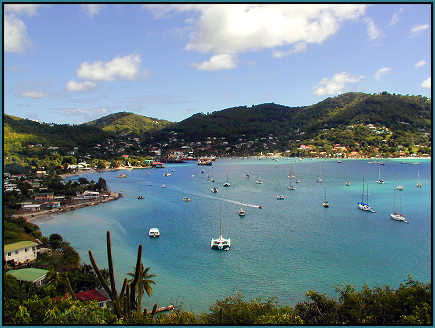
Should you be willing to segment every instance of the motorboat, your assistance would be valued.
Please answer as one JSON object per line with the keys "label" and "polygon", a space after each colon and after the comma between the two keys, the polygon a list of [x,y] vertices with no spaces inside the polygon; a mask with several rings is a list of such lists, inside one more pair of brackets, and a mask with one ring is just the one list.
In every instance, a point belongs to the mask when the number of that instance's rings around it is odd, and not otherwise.
{"label": "motorboat", "polygon": [[141,195],[138,195],[137,198],[139,200],[143,199],[145,198]]}
{"label": "motorboat", "polygon": [[277,200],[284,200],[285,199],[284,195],[280,194],[281,195],[277,195]]}
{"label": "motorboat", "polygon": [[218,191],[219,190],[215,187],[213,187],[209,190],[213,193],[217,193]]}
{"label": "motorboat", "polygon": [[151,228],[149,231],[149,237],[155,238],[160,237],[160,233],[158,228]]}
{"label": "motorboat", "polygon": [[256,180],[256,184],[263,184],[263,181],[261,180]]}
{"label": "motorboat", "polygon": [[240,208],[238,212],[238,215],[241,216],[245,216],[246,213],[245,212],[243,209],[244,208]]}
{"label": "motorboat", "polygon": [[189,202],[190,200],[190,198],[189,197],[184,197],[183,199],[185,202]]}
{"label": "motorboat", "polygon": [[163,185],[162,183],[161,188],[166,188],[167,187],[164,183]]}
{"label": "motorboat", "polygon": [[405,215],[395,212],[390,214],[391,218],[392,219],[396,221],[404,222],[405,223],[409,223],[405,216]]}

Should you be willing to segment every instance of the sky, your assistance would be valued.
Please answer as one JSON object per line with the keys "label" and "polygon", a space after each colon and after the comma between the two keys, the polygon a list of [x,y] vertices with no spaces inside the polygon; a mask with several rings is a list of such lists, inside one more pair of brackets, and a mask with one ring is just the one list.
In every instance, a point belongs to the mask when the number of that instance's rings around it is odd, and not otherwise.
{"label": "sky", "polygon": [[384,91],[403,94],[431,96],[431,8],[429,4],[166,4],[3,4],[4,36],[4,113],[45,122],[79,124],[113,113],[124,111],[171,121],[180,121],[200,112],[207,113],[231,107],[274,102],[289,106],[306,106],[349,91],[372,93]]}

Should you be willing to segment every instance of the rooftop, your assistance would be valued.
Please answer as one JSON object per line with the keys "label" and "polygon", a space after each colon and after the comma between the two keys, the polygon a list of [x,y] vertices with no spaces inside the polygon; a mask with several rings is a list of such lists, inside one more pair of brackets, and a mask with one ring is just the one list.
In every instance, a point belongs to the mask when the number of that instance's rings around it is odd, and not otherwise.
{"label": "rooftop", "polygon": [[42,269],[34,268],[23,268],[25,269],[11,270],[5,273],[13,276],[18,280],[22,281],[26,281],[33,282],[41,278],[49,272],[50,271]]}
{"label": "rooftop", "polygon": [[109,301],[110,299],[106,296],[97,290],[95,289],[92,290],[84,291],[77,293],[76,294],[77,299],[84,301]]}
{"label": "rooftop", "polygon": [[28,247],[38,246],[36,245],[38,244],[32,241],[21,241],[14,243],[5,245],[4,248],[4,252],[9,252]]}

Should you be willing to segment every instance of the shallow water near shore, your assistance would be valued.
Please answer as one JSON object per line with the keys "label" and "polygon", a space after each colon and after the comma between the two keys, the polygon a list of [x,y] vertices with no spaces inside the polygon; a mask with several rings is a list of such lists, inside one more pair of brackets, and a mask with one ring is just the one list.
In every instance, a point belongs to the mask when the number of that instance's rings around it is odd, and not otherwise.
{"label": "shallow water near shore", "polygon": [[[92,251],[100,267],[107,267],[106,242],[106,230],[111,231],[114,262],[119,290],[126,273],[132,271],[135,264],[138,244],[143,244],[143,266],[151,266],[151,272],[156,274],[152,298],[144,297],[144,306],[182,304],[185,309],[205,313],[215,300],[239,291],[249,299],[275,297],[279,303],[293,305],[305,299],[305,292],[310,289],[335,296],[335,286],[344,283],[352,284],[359,288],[365,283],[372,287],[388,285],[395,288],[410,275],[423,282],[431,281],[431,160],[409,160],[421,165],[401,164],[399,160],[384,160],[385,165],[380,167],[385,184],[376,184],[379,166],[367,163],[371,160],[345,160],[340,164],[336,160],[248,159],[220,159],[211,167],[202,167],[192,163],[167,165],[166,169],[144,169],[85,174],[81,176],[97,181],[100,176],[106,179],[112,191],[122,191],[124,197],[118,200],[34,221],[45,235],[58,232],[77,249],[83,262],[89,263],[88,250]],[[228,253],[210,250],[210,239],[218,237],[219,212],[222,216],[224,237],[231,237],[231,249]],[[369,201],[377,213],[365,213],[357,209],[356,203],[361,200],[362,180],[363,175],[369,186]],[[399,182],[405,189],[396,193],[396,211],[401,201],[401,212],[408,217],[409,225],[390,220],[390,214],[393,209],[394,188]],[[301,181],[294,191],[287,189],[290,168]],[[162,235],[157,239],[151,239],[146,235],[151,227],[158,227]],[[211,194],[207,175],[214,176],[219,193]],[[330,206],[327,210],[321,206],[325,189]],[[236,213],[241,206],[246,210],[246,216],[241,218]],[[416,188],[418,169],[423,187]],[[228,176],[231,188],[222,188]],[[284,194],[285,200],[276,200],[276,194]],[[124,180],[116,177],[121,173],[128,175]],[[265,184],[255,184],[256,178],[261,178]],[[324,183],[315,183],[320,174]],[[185,195],[191,198],[190,202],[183,202]],[[345,187],[346,178],[350,180],[351,186]],[[144,195],[144,200],[138,200],[137,195]],[[262,204],[262,210],[253,206]],[[172,176],[162,176],[170,171]]]}

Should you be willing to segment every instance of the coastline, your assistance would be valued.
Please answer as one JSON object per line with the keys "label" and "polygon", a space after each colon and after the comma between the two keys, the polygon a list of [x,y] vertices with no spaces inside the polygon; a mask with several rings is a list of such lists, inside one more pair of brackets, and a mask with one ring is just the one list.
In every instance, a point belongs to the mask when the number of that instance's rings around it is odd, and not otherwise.
{"label": "coastline", "polygon": [[89,200],[89,201],[66,205],[64,207],[55,209],[41,211],[37,212],[18,214],[14,214],[11,216],[15,218],[22,217],[29,222],[37,219],[46,218],[52,215],[57,214],[62,214],[71,211],[86,207],[92,206],[96,206],[100,204],[115,200],[116,200],[122,197],[121,193],[114,192],[110,192],[109,196],[106,198]]}
{"label": "coastline", "polygon": [[122,170],[142,169],[149,169],[153,167],[149,166],[142,167],[138,166],[132,166],[130,167],[122,167],[103,169],[91,169],[79,170],[75,172],[71,173],[67,173],[59,174],[59,176],[63,179],[69,177],[82,175],[88,173],[97,173],[102,172],[100,173],[106,172]]}

